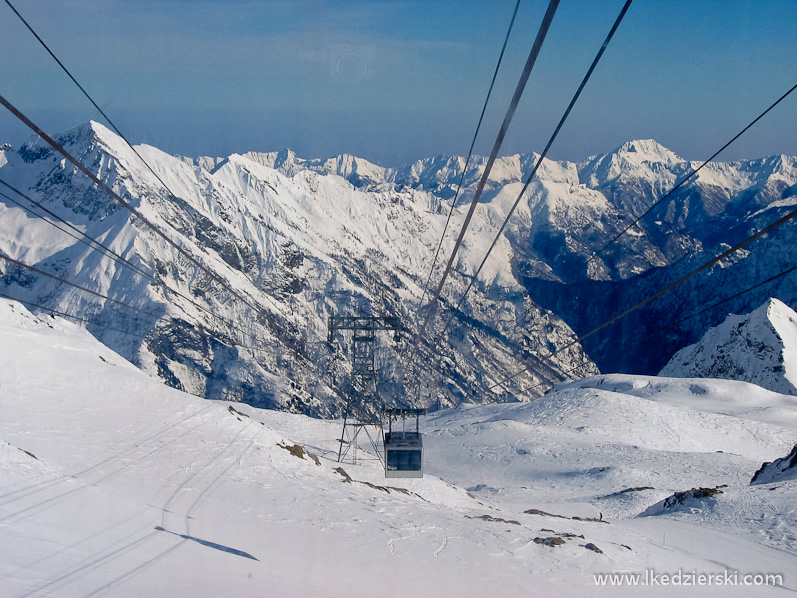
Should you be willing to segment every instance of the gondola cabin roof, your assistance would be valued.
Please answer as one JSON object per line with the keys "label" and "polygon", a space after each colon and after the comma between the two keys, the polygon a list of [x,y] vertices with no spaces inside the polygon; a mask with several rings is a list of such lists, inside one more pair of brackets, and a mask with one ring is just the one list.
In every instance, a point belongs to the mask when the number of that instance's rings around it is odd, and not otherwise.
{"label": "gondola cabin roof", "polygon": [[389,432],[385,434],[385,447],[397,449],[402,448],[412,449],[413,448],[422,448],[423,443],[422,438],[422,434],[415,432]]}

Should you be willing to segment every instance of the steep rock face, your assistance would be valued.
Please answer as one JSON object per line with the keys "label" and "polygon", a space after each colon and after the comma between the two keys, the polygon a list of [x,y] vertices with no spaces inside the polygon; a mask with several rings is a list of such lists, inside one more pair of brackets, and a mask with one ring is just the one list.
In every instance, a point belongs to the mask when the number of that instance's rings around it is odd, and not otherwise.
{"label": "steep rock face", "polygon": [[763,484],[779,482],[790,480],[797,480],[797,445],[795,445],[791,452],[783,458],[777,459],[773,462],[765,462],[760,469],[756,472],[751,480],[751,485]]}
{"label": "steep rock face", "polygon": [[[574,187],[559,201],[571,211],[583,211],[589,204],[583,196],[594,193],[598,196],[588,223],[567,217],[538,220],[529,230],[528,243],[516,251],[517,270],[533,301],[561,316],[581,336],[659,291],[723,251],[796,209],[797,170],[794,157],[779,156],[736,163],[712,163],[626,232],[620,233],[696,166],[657,146],[643,153],[639,142],[632,142],[613,152],[578,164],[580,190]],[[755,308],[772,295],[792,306],[797,305],[797,279],[777,276],[792,267],[791,250],[797,229],[792,222],[730,257],[584,342],[584,347],[603,371],[652,374],[659,371],[673,353],[687,344],[696,342],[709,326],[718,325],[727,310],[742,314]],[[720,308],[686,319],[716,301],[730,297],[770,279],[766,285],[737,296]],[[638,343],[653,333],[658,335],[649,342]],[[661,331],[678,321],[677,326]]]}
{"label": "steep rock face", "polygon": [[[327,345],[327,317],[342,314],[388,315],[402,318],[405,339],[394,349],[388,339],[378,339],[377,362],[385,372],[382,387],[388,401],[420,406],[493,401],[507,396],[488,387],[518,370],[542,346],[567,344],[574,336],[561,319],[531,302],[513,272],[511,243],[504,239],[460,311],[451,311],[482,256],[482,239],[493,237],[496,229],[485,206],[473,221],[474,236],[462,248],[439,315],[453,321],[444,335],[431,331],[421,342],[412,372],[402,371],[419,320],[417,316],[426,276],[446,218],[441,200],[431,193],[383,181],[380,168],[349,156],[323,161],[303,161],[290,152],[191,159],[170,156],[148,145],[136,148],[176,196],[172,196],[121,140],[98,123],[89,123],[54,138],[141,213],[244,297],[245,303],[236,299],[41,142],[32,141],[16,151],[3,150],[9,161],[0,169],[1,178],[107,246],[130,263],[123,265],[8,202],[0,204],[0,250],[14,258],[138,309],[133,310],[2,261],[2,293],[80,318],[99,339],[144,369],[172,385],[209,398],[223,398],[320,415],[337,414],[346,396],[347,341],[338,339],[339,351]],[[577,344],[557,357],[555,364],[560,371],[577,362],[596,370]],[[545,379],[531,372],[515,378],[506,390],[510,396]],[[405,386],[419,381],[423,392],[408,394]],[[442,250],[449,253],[454,242],[448,237]]]}
{"label": "steep rock face", "polygon": [[722,324],[709,330],[700,341],[679,351],[661,371],[659,375],[671,377],[719,378],[751,382],[773,391],[793,395],[797,394],[797,313],[777,299],[771,299],[766,303],[746,316],[731,315]]}
{"label": "steep rock face", "polygon": [[[513,245],[515,266],[529,279],[575,283],[610,280],[620,285],[659,268],[671,266],[702,251],[713,252],[723,244],[732,245],[750,232],[777,219],[797,203],[797,167],[793,156],[776,156],[746,161],[709,163],[624,235],[616,236],[702,163],[684,160],[652,139],[629,141],[613,151],[576,162],[543,160],[534,181],[520,202],[506,233]],[[459,202],[466,203],[472,198],[487,162],[485,157],[473,156],[463,177],[464,157],[442,155],[393,169],[380,167],[359,158],[344,156],[326,160],[304,160],[288,152],[257,155],[259,160],[289,174],[303,169],[343,176],[355,186],[369,188],[391,185],[399,189],[425,190],[444,202],[453,198],[460,179],[463,183]],[[497,225],[513,204],[539,157],[532,153],[497,158],[480,201],[489,207],[491,221]],[[548,303],[550,297],[536,293],[531,282],[526,285],[535,298]]]}

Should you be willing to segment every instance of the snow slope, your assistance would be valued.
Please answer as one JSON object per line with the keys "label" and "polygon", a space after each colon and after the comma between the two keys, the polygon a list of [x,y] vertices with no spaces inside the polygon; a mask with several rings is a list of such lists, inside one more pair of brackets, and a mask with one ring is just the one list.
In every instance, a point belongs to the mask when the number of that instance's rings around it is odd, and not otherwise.
{"label": "snow slope", "polygon": [[[606,573],[769,572],[783,576],[783,587],[797,591],[797,548],[793,505],[797,497],[797,480],[758,486],[746,485],[761,459],[782,456],[797,439],[797,424],[777,425],[712,409],[704,394],[684,390],[683,381],[659,380],[662,392],[638,397],[647,386],[628,376],[594,377],[579,385],[564,385],[536,403],[462,407],[437,413],[425,419],[428,476],[416,480],[385,480],[372,460],[341,466],[334,461],[340,422],[191,397],[143,374],[76,326],[54,318],[33,316],[18,304],[0,301],[0,478],[0,593],[4,596],[350,596],[546,595],[558,590],[574,596],[638,596],[639,587],[596,586],[594,575]],[[674,490],[708,484],[730,486],[711,503],[651,517],[635,516]],[[735,392],[739,403],[793,410],[792,399],[740,383],[703,381],[716,394]],[[679,589],[685,595],[720,596],[777,595],[783,589],[714,586]],[[644,594],[671,597],[674,588],[652,586]],[[733,454],[715,451],[737,436]],[[621,491],[646,482],[653,490]],[[695,409],[676,405],[695,396]]]}
{"label": "snow slope", "polygon": [[721,378],[747,381],[780,393],[797,394],[797,313],[778,299],[773,298],[746,316],[730,315],[723,323],[707,332],[700,341],[679,351],[661,371],[661,376]]}

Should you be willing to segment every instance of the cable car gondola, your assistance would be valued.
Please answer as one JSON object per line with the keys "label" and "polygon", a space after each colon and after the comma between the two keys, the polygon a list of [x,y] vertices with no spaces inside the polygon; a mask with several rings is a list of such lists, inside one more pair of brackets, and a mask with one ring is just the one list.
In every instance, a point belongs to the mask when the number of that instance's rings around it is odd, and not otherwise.
{"label": "cable car gondola", "polygon": [[[388,419],[388,430],[384,435],[385,473],[385,478],[423,478],[423,442],[422,435],[419,431],[419,416],[427,413],[425,409],[395,409],[385,409],[385,414]],[[416,421],[415,432],[403,430],[407,416],[414,416]],[[392,431],[393,417],[402,419],[402,431]]]}

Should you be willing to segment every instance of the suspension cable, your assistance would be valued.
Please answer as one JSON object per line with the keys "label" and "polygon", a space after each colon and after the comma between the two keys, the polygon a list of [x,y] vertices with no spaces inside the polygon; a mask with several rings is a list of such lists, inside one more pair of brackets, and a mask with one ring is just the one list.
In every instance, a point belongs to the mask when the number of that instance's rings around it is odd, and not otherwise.
{"label": "suspension cable", "polygon": [[[758,239],[793,219],[797,216],[797,210],[793,210],[765,228],[723,252],[664,288],[653,294],[616,316],[547,355],[544,359],[548,359],[568,348],[579,343],[603,329],[615,323],[645,305],[684,283],[688,280]],[[488,390],[505,384],[530,369],[526,367],[490,386]]]}
{"label": "suspension cable", "polygon": [[[106,325],[94,320],[79,317],[35,303],[10,296],[0,292],[0,297],[8,300],[13,301],[45,311],[57,316],[81,322],[123,334],[146,340],[147,336]],[[224,341],[213,336],[203,329],[193,329],[194,331],[210,340],[215,340],[226,346],[228,345]],[[183,387],[180,390],[185,393],[203,399],[207,399],[207,396],[200,395],[189,390]],[[248,349],[254,351],[258,351],[261,349],[236,344],[232,344],[231,346]],[[179,320],[174,323],[180,324]]]}
{"label": "suspension cable", "polygon": [[0,196],[11,202],[32,215],[39,218],[78,241],[83,243],[93,250],[100,252],[140,275],[154,280],[153,276],[112,250],[104,244],[79,229],[44,206],[39,202],[37,202],[0,178],[0,184],[27,200],[33,205],[74,232],[67,230],[54,222],[37,213],[32,209],[6,194],[0,191]]}
{"label": "suspension cable", "polygon": [[130,309],[157,320],[164,316],[134,306],[83,286],[77,284],[55,275],[10,257],[0,251],[0,259],[43,276],[50,278],[58,282],[71,286],[87,293]]}
{"label": "suspension cable", "polygon": [[470,146],[457,187],[454,198],[451,203],[441,237],[436,249],[429,273],[425,282],[418,310],[417,317],[420,317],[420,312],[423,308],[429,284],[433,275],[449,224],[462,188],[465,176],[468,170],[473,151],[486,111],[502,61],[518,10],[521,0],[517,0],[499,56],[492,78]]}
{"label": "suspension cable", "polygon": [[[633,222],[589,258],[586,263],[587,265],[635,224],[695,175],[705,166],[740,137],[787,97],[797,88],[797,84],[795,84],[768,107],[710,157],[697,168],[693,170]],[[650,297],[621,314],[544,357],[544,359],[549,359],[560,352],[578,343],[608,326],[651,301],[705,269],[750,242],[754,241],[761,233],[748,239],[712,261],[656,294]],[[490,390],[507,382],[528,370],[530,368],[525,368],[489,387]],[[779,227],[782,222],[770,226]]]}
{"label": "suspension cable", "polygon": [[[185,321],[174,318],[166,313],[160,314],[143,309],[88,288],[10,257],[0,251],[0,259],[41,276],[46,277],[84,292],[152,318],[156,321],[167,320],[180,327],[187,328],[210,339],[215,339],[225,345],[247,349],[254,351],[259,351],[262,349],[235,342],[231,339],[227,343],[213,336],[202,325],[198,328]],[[94,320],[83,318],[62,312],[28,301],[0,294],[1,297],[28,304],[41,309],[80,321],[86,322],[112,330],[146,339],[146,336],[111,327]]]}
{"label": "suspension cable", "polygon": [[473,286],[491,253],[502,236],[503,232],[543,161],[582,92],[622,21],[631,4],[632,0],[626,0],[610,31],[590,66],[564,113],[526,180],[524,185],[502,223],[491,244],[456,306],[452,311],[439,334],[443,335],[452,321],[456,312],[461,308],[469,292]]}
{"label": "suspension cable", "polygon": [[27,20],[23,17],[9,0],[5,0],[6,3],[25,26],[49,54],[63,71],[108,123],[145,166],[155,177],[172,198],[176,198],[176,195],[143,157],[105,112],[73,75],[33,28]]}
{"label": "suspension cable", "polygon": [[147,219],[143,214],[102,181],[87,168],[23,114],[4,97],[0,94],[0,103],[47,143],[67,159],[104,191],[123,207],[129,211],[179,253],[195,266],[224,288],[232,295],[257,313],[264,313],[264,310],[233,288],[218,274],[202,263],[188,251],[179,245],[154,224]]}
{"label": "suspension cable", "polygon": [[430,321],[434,317],[442,289],[451,270],[455,258],[471,220],[507,131],[515,112],[559,4],[559,0],[550,0],[549,4],[509,106],[482,176],[479,183],[448,262],[444,270],[428,311],[423,322],[416,335],[406,368],[409,369],[419,348],[420,341]]}
{"label": "suspension cable", "polygon": [[752,127],[768,113],[793,92],[797,88],[797,83],[782,95],[731,139],[726,143],[699,166],[691,171],[663,196],[655,202],[646,210],[618,233],[608,242],[595,252],[586,262],[586,267],[610,246],[613,244],[631,228],[657,207],[677,190],[697,174],[702,169]]}
{"label": "suspension cable", "polygon": [[0,183],[77,233],[74,234],[42,216],[4,193],[0,192],[0,196],[4,197],[18,206],[86,245],[91,249],[102,253],[111,259],[129,268],[133,271],[157,285],[162,287],[165,291],[185,300],[210,316],[245,334],[243,330],[231,320],[222,315],[218,314],[169,286],[164,279],[153,275],[138,267],[99,241],[79,229],[21,191],[0,178]]}
{"label": "suspension cable", "polygon": [[[758,288],[790,274],[797,270],[797,266],[793,266],[748,288],[723,299],[690,315],[680,319],[662,328],[656,330],[642,337],[631,341],[620,347],[607,352],[601,355],[602,358],[624,351],[634,345],[649,339],[662,333],[721,305],[731,301],[741,296]],[[568,374],[593,364],[593,360],[582,362],[578,365],[561,373],[558,377],[563,378]],[[516,392],[515,397],[519,394],[524,394],[529,391],[545,384],[551,384],[551,381],[544,381]]]}

